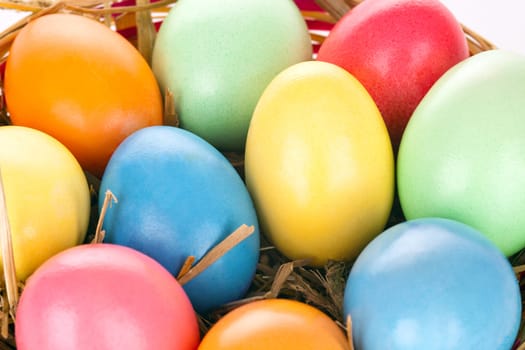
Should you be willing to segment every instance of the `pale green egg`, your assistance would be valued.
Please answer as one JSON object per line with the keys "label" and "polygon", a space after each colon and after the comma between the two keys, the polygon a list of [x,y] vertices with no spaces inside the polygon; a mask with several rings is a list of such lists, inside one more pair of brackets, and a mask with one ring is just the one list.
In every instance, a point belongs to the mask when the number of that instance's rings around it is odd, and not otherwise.
{"label": "pale green egg", "polygon": [[289,66],[312,58],[311,40],[305,21],[295,3],[290,0],[226,0],[222,1],[208,0],[180,0],[173,7],[160,28],[154,49],[152,63],[153,69],[163,91],[171,90],[180,126],[200,136],[222,151],[240,151],[244,148],[248,126],[255,106],[264,89],[278,73]]}
{"label": "pale green egg", "polygon": [[423,99],[410,120],[401,141],[397,165],[397,181],[401,206],[407,219],[427,217],[442,217],[462,222],[479,230],[508,256],[512,255],[525,247],[525,135],[525,57],[516,53],[499,50],[490,50],[476,55],[458,64],[442,76]]}

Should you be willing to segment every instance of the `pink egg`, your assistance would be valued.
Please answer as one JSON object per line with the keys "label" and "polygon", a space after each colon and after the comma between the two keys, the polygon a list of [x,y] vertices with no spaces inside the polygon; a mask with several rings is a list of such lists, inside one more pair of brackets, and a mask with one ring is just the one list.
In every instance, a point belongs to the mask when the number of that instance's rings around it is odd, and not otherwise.
{"label": "pink egg", "polygon": [[342,17],[320,48],[318,59],[339,65],[355,76],[366,88],[380,109],[388,129],[394,148],[396,149],[409,119],[417,105],[436,80],[451,67],[469,56],[467,42],[460,25],[449,10],[438,0],[366,0]]}
{"label": "pink egg", "polygon": [[74,247],[56,255],[42,265],[29,279],[20,299],[15,326],[17,350],[150,350],[175,349],[182,350],[197,349],[200,340],[197,319],[188,298],[179,283],[159,264],[143,254],[129,248],[108,244],[93,244]]}

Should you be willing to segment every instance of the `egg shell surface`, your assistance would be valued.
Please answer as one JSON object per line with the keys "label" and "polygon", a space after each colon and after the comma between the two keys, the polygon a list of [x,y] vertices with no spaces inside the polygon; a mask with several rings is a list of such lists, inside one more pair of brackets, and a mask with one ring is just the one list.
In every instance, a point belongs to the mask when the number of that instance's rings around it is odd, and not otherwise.
{"label": "egg shell surface", "polygon": [[203,350],[241,350],[245,349],[258,350],[265,350],[269,349],[278,350],[350,350],[349,344],[344,334],[337,324],[325,314],[312,306],[294,300],[282,299],[268,299],[253,302],[240,306],[227,314],[214,324],[204,337],[198,349]]}
{"label": "egg shell surface", "polygon": [[450,11],[438,0],[368,0],[359,4],[339,20],[319,49],[318,59],[336,64],[344,68],[354,75],[367,89],[377,104],[386,123],[395,150],[397,150],[404,129],[415,108],[434,82],[450,68],[468,57],[469,53],[466,39],[460,25]]}
{"label": "egg shell surface", "polygon": [[400,202],[405,216],[409,219],[432,216],[450,218],[467,224],[479,230],[501,249],[505,255],[510,256],[525,247],[525,157],[525,56],[502,50],[493,50],[478,54],[459,64],[444,75],[427,94],[415,112],[402,139],[397,166],[397,179]]}
{"label": "egg shell surface", "polygon": [[259,234],[257,218],[252,201],[242,180],[233,167],[223,155],[203,139],[185,130],[168,126],[157,126],[139,130],[126,139],[116,150],[109,163],[100,186],[100,208],[106,191],[111,190],[118,200],[107,212],[103,227],[106,232],[106,242],[132,247],[154,258],[176,277],[186,259],[192,255],[197,263],[208,252],[243,224],[254,227],[254,233],[236,246],[184,286],[197,312],[207,312],[223,304],[242,297],[252,282],[259,255]]}
{"label": "egg shell surface", "polygon": [[344,298],[344,313],[351,316],[354,342],[357,350],[377,350],[381,349],[404,350],[426,349],[431,350],[507,350],[512,348],[519,328],[521,317],[521,302],[520,289],[511,265],[496,247],[479,232],[471,227],[453,220],[437,218],[424,218],[401,223],[388,229],[371,242],[359,256],[352,268],[346,286]]}
{"label": "egg shell surface", "polygon": [[159,264],[152,259],[130,248],[107,244],[90,244],[71,248],[53,257],[40,267],[29,280],[21,296],[16,318],[16,342],[18,350],[90,350],[94,349],[107,350],[159,350],[166,349],[195,350],[200,340],[197,320],[189,299],[177,281]]}
{"label": "egg shell surface", "polygon": [[59,13],[43,16],[25,25],[13,42],[7,59],[4,83],[7,107],[13,124],[35,128],[50,134],[66,146],[75,156],[83,168],[100,178],[113,151],[126,136],[143,127],[162,124],[162,98],[153,72],[138,51],[123,37],[97,21],[79,15]]}
{"label": "egg shell surface", "polygon": [[277,248],[290,259],[311,259],[313,265],[320,266],[331,260],[350,260],[356,257],[368,242],[383,230],[391,210],[394,190],[394,164],[391,143],[383,120],[375,104],[363,86],[352,76],[342,68],[326,62],[311,61],[297,64],[281,72],[267,87],[256,108],[249,129],[245,158],[245,172],[247,186],[254,200],[263,231]]}
{"label": "egg shell surface", "polygon": [[82,243],[85,238],[90,216],[90,195],[87,180],[78,162],[68,149],[53,137],[32,128],[8,125],[0,127],[0,168],[12,241],[17,278],[21,281],[25,281],[39,266],[52,256],[63,250]]}
{"label": "egg shell surface", "polygon": [[255,106],[266,85],[283,69],[298,62],[312,59],[311,41],[305,21],[294,2],[289,0],[250,0],[226,0],[218,2],[213,0],[182,0],[175,4],[160,28],[153,52],[152,67],[163,91],[171,91],[181,127],[191,131],[205,139],[219,149],[225,151],[244,151],[247,129]]}

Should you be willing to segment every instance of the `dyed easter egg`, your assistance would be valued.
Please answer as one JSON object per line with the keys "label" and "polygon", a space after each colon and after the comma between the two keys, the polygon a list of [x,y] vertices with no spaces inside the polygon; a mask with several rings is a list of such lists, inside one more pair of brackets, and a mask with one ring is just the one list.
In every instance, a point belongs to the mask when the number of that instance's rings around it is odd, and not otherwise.
{"label": "dyed easter egg", "polygon": [[7,60],[4,83],[7,107],[13,124],[35,128],[50,134],[66,146],[74,155],[84,169],[100,178],[112,153],[121,141],[134,131],[146,126],[162,124],[162,101],[157,82],[150,68],[138,51],[126,39],[99,22],[82,16],[70,14],[52,14],[38,18],[24,26],[13,42]]}
{"label": "dyed easter egg", "polygon": [[394,166],[391,143],[383,120],[373,100],[361,84],[344,69],[329,63],[313,61],[300,63],[281,72],[268,86],[258,103],[249,128],[245,158],[245,171],[247,186],[254,200],[263,231],[281,252],[291,259],[310,258],[313,265],[323,265],[329,260],[349,260],[355,258],[368,242],[383,230],[391,210],[394,188]]}
{"label": "dyed easter egg", "polygon": [[449,219],[425,218],[401,223],[388,229],[371,242],[360,255],[353,266],[347,281],[344,298],[344,313],[352,317],[354,344],[357,350],[414,350],[418,349],[439,350],[507,350],[512,348],[519,328],[521,317],[521,302],[520,289],[511,265],[496,247],[479,232],[469,226]]}
{"label": "dyed easter egg", "polygon": [[154,48],[152,64],[156,76],[163,90],[170,90],[181,126],[202,137],[219,149],[225,151],[240,151],[244,149],[247,130],[255,106],[263,90],[275,75],[285,68],[298,62],[312,59],[311,40],[303,17],[293,1],[287,0],[268,1],[264,0],[226,0],[218,2],[214,0],[182,0],[175,4],[161,26]]}
{"label": "dyed easter egg", "polygon": [[223,304],[242,297],[252,282],[259,255],[259,235],[257,219],[252,201],[242,180],[234,168],[221,153],[201,138],[185,130],[167,126],[158,126],[139,130],[127,138],[117,149],[109,162],[100,187],[100,205],[107,190],[111,190],[118,200],[107,212],[103,227],[106,232],[106,242],[132,247],[154,258],[174,275],[178,275],[186,259],[192,255],[197,263],[212,249],[243,224],[254,227],[255,232],[224,255],[201,273],[183,286],[197,312],[207,312]]}
{"label": "dyed easter egg", "polygon": [[134,250],[121,246],[105,244],[90,244],[69,249],[51,258],[35,272],[24,288],[16,314],[16,342],[18,350],[90,350],[94,349],[113,350],[131,349],[136,350],[167,349],[193,350],[197,348],[200,338],[196,316],[188,298],[179,284],[163,267],[152,259]]}
{"label": "dyed easter egg", "polygon": [[52,256],[61,251],[79,244],[84,241],[88,227],[90,214],[90,194],[86,178],[78,162],[68,149],[54,138],[35,129],[17,126],[0,126],[0,167],[12,240],[17,279],[24,281],[43,263]]}
{"label": "dyed easter egg", "polygon": [[350,350],[349,344],[344,334],[337,324],[325,314],[312,306],[297,301],[284,299],[267,299],[246,304],[235,309],[224,316],[207,332],[199,346],[198,350],[265,350],[269,349],[278,350]]}
{"label": "dyed easter egg", "polygon": [[397,177],[400,201],[404,214],[409,219],[432,216],[450,218],[467,224],[482,232],[508,256],[517,252],[525,247],[525,165],[525,57],[517,54],[500,50],[494,50],[475,55],[453,68],[440,79],[424,98],[408,124],[399,152]]}

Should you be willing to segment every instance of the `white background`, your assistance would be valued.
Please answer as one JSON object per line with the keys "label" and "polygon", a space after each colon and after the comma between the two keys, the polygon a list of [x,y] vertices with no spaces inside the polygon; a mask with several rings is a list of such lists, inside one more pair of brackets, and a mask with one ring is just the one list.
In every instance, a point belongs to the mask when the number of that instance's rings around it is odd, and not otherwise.
{"label": "white background", "polygon": [[25,13],[16,11],[8,10],[4,10],[0,8],[0,32],[1,32],[14,23],[18,20],[25,16]]}
{"label": "white background", "polygon": [[525,0],[501,0],[497,1],[491,0],[441,0],[452,12],[459,21],[497,46],[497,47],[521,53],[525,55]]}

